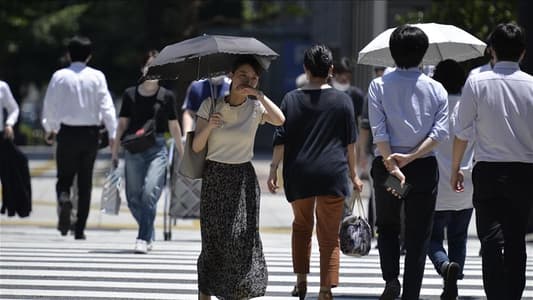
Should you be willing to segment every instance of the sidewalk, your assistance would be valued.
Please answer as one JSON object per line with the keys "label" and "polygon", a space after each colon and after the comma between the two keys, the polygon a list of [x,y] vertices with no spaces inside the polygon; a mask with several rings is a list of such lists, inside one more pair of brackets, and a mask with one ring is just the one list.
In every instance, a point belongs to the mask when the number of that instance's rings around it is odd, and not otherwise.
{"label": "sidewalk", "polygon": [[[23,218],[13,217],[9,218],[5,215],[0,215],[0,225],[27,225],[52,228],[56,227],[57,221],[55,189],[56,177],[55,161],[53,159],[53,147],[27,147],[22,149],[29,157],[32,176],[33,210],[29,218]],[[292,224],[292,210],[285,198],[282,189],[276,194],[271,194],[268,190],[266,183],[269,174],[270,156],[266,154],[257,154],[252,162],[256,171],[261,188],[260,231],[278,232],[277,231],[289,232]],[[101,214],[100,209],[100,199],[102,191],[102,186],[105,172],[110,168],[110,157],[109,152],[103,151],[99,155],[95,164],[93,179],[93,188],[89,218],[87,224],[87,229],[101,229],[105,230],[122,229],[136,229],[137,225],[128,209],[125,198],[124,191],[122,191],[122,202],[119,216]],[[176,225],[172,227],[172,231],[181,229],[194,230],[199,229],[199,220],[178,219]],[[158,205],[158,213],[156,219],[156,227],[158,231],[163,232],[163,216],[166,193],[163,193]],[[362,196],[365,203],[367,203],[370,191],[370,186],[366,180]],[[473,217],[469,229],[469,236],[476,237],[475,224],[475,217]]]}
{"label": "sidewalk", "polygon": [[[31,215],[27,218],[11,217],[0,215],[0,225],[33,226],[52,228],[57,227],[56,198],[55,194],[56,174],[56,167],[53,158],[53,147],[23,147],[22,149],[28,156],[32,179],[33,207]],[[108,151],[102,151],[97,158],[93,174],[93,188],[91,198],[91,209],[87,223],[87,229],[101,229],[105,230],[122,229],[136,229],[137,225],[127,206],[124,189],[121,194],[122,201],[119,215],[105,215],[100,212],[100,201],[105,173],[110,169],[110,156]],[[262,193],[261,197],[260,224],[261,230],[276,231],[289,231],[292,221],[292,211],[282,191],[276,194],[271,194],[268,190],[266,185],[269,169],[270,157],[264,157],[253,161],[261,188]],[[179,219],[172,230],[187,229],[199,229],[199,220]],[[156,219],[156,229],[163,231],[163,217],[166,192],[163,193],[158,204],[158,213]]]}

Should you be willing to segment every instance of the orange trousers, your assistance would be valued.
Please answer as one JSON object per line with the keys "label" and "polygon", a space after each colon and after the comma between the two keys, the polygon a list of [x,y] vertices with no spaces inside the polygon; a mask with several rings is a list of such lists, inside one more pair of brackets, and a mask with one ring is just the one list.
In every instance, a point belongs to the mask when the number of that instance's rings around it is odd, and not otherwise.
{"label": "orange trousers", "polygon": [[317,236],[320,254],[320,287],[334,287],[338,285],[339,277],[339,241],[338,234],[341,220],[343,213],[344,197],[334,196],[315,196],[296,200],[291,203],[294,216],[292,227],[292,251],[293,269],[295,273],[304,274],[308,274],[310,269],[310,262],[312,238],[314,223],[314,213],[316,204]]}

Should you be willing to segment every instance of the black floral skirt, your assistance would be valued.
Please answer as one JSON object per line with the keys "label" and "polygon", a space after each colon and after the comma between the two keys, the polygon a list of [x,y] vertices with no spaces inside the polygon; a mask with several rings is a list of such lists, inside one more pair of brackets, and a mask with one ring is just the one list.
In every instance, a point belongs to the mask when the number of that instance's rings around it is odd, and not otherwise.
{"label": "black floral skirt", "polygon": [[238,300],[264,296],[266,289],[268,276],[259,231],[260,190],[254,168],[250,162],[241,164],[228,164],[208,161],[204,171],[201,194],[200,214],[202,250],[197,262],[199,290],[206,295],[211,295],[224,300]]}

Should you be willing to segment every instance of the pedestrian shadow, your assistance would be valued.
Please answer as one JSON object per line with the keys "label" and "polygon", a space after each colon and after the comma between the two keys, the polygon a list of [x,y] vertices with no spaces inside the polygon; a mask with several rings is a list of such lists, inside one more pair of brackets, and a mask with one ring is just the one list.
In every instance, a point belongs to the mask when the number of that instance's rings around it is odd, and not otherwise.
{"label": "pedestrian shadow", "polygon": [[[380,296],[372,295],[358,295],[338,294],[334,294],[335,299],[350,300],[378,300]],[[459,296],[458,299],[461,300],[478,300],[487,299],[482,297],[466,296]],[[439,299],[440,300],[440,296],[423,296],[425,297],[418,299],[421,300],[435,300]],[[315,300],[317,300],[317,296],[313,296],[315,297],[306,297],[306,299]]]}
{"label": "pedestrian shadow", "polygon": [[87,253],[96,254],[136,254],[134,250],[126,249],[100,249],[96,250],[92,250]]}

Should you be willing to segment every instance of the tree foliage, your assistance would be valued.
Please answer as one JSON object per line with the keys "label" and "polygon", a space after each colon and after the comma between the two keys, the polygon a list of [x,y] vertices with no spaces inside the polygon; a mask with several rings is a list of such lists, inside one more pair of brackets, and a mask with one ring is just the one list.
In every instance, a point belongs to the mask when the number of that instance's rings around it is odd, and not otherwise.
{"label": "tree foliage", "polygon": [[[129,85],[135,83],[140,74],[140,59],[146,50],[162,48],[166,45],[197,35],[208,25],[230,23],[227,16],[233,16],[239,20],[241,13],[241,6],[239,2],[221,4],[215,0],[172,1],[168,0],[108,0],[104,1],[90,0],[0,0],[0,34],[2,41],[0,48],[0,78],[9,82],[14,92],[18,92],[17,87],[31,81],[41,87],[45,86],[54,71],[66,64],[64,59],[65,45],[69,38],[76,34],[86,35],[92,40],[94,48],[91,65],[102,70],[107,76],[110,89],[117,94]],[[220,19],[219,15],[226,16]]]}
{"label": "tree foliage", "polygon": [[[433,0],[431,8],[428,12],[420,11],[416,11],[410,12],[404,15],[396,15],[395,18],[397,25],[409,23],[419,23],[434,22],[454,25],[461,28],[475,36],[481,40],[486,41],[489,34],[496,25],[503,22],[517,21],[517,1],[495,0],[488,1],[484,0],[471,0],[467,1],[445,0]],[[467,70],[488,62],[489,57],[480,57],[462,63],[463,67]]]}
{"label": "tree foliage", "polygon": [[429,12],[420,11],[407,13],[406,15],[396,15],[395,19],[398,24],[426,22],[434,22],[450,24],[457,26],[467,31],[482,40],[485,40],[492,29],[498,24],[502,22],[517,21],[517,16],[516,12],[517,4],[515,0],[494,0],[490,1],[484,0],[471,0],[467,1],[445,0],[434,0]]}

